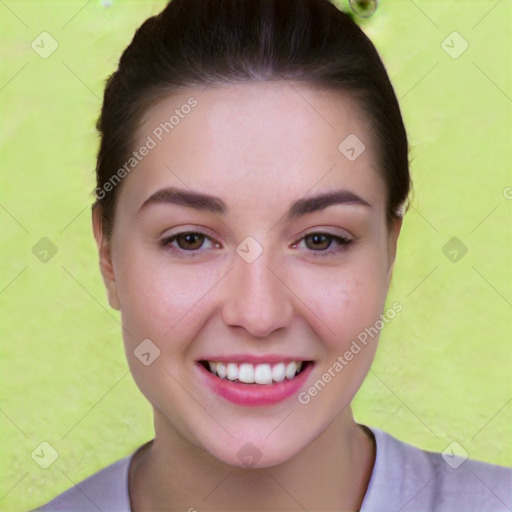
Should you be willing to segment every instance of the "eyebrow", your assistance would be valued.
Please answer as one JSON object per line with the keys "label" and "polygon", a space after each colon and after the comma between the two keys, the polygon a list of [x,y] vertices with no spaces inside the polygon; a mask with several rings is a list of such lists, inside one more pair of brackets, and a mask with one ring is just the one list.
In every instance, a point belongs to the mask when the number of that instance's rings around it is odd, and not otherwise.
{"label": "eyebrow", "polygon": [[[202,211],[206,211],[220,215],[225,215],[229,210],[228,206],[221,198],[200,192],[170,187],[158,190],[147,199],[146,199],[139,209],[139,212],[151,205],[158,204],[173,204],[187,207]],[[286,220],[290,221],[307,214],[322,210],[332,205],[337,204],[363,206],[372,208],[371,204],[356,194],[346,189],[340,189],[323,193],[308,197],[302,198],[297,200],[292,203],[286,215]]]}

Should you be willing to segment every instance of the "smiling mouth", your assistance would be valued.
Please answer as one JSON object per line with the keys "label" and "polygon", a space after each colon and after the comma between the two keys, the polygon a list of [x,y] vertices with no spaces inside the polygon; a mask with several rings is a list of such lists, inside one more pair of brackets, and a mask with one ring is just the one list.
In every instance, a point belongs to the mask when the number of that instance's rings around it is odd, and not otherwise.
{"label": "smiling mouth", "polygon": [[270,385],[292,380],[309,366],[313,364],[313,361],[299,361],[255,364],[248,363],[223,362],[200,360],[199,363],[210,373],[223,380],[240,383],[251,384]]}

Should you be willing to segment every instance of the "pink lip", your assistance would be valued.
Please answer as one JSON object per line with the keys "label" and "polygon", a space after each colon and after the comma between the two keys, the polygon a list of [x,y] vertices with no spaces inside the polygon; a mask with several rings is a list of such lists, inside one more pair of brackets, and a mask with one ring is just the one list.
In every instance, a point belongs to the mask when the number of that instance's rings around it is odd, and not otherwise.
{"label": "pink lip", "polygon": [[[273,384],[266,385],[250,384],[230,381],[226,379],[222,379],[211,373],[200,363],[196,362],[195,367],[202,382],[212,391],[221,397],[235,404],[246,406],[262,406],[271,405],[284,400],[297,393],[308,377],[315,363],[308,363],[302,372],[291,380],[286,379],[282,382]],[[237,362],[236,360],[228,359],[232,362]],[[247,359],[243,360],[247,362],[253,362]],[[264,360],[268,363],[268,358]]]}

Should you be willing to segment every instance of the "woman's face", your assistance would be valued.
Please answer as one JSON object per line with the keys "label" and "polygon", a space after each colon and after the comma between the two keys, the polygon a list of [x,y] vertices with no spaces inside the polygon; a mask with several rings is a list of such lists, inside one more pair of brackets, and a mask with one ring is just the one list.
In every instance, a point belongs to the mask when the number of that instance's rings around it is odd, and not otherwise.
{"label": "woman's face", "polygon": [[[350,403],[367,373],[375,351],[378,335],[361,342],[364,330],[379,324],[388,288],[400,222],[387,231],[385,186],[377,173],[369,125],[357,112],[351,100],[339,93],[283,82],[267,82],[182,90],[153,106],[148,112],[134,148],[137,152],[119,190],[111,252],[102,240],[97,216],[94,227],[101,254],[101,265],[111,306],[121,311],[126,355],[136,383],[155,409],[157,437],[178,434],[231,466],[267,467],[288,460],[317,438]],[[210,372],[201,361],[224,362],[216,368],[223,378]],[[329,193],[338,193],[337,201],[308,200]],[[293,378],[293,361],[301,361],[303,371]],[[192,192],[209,196],[186,203]]]}

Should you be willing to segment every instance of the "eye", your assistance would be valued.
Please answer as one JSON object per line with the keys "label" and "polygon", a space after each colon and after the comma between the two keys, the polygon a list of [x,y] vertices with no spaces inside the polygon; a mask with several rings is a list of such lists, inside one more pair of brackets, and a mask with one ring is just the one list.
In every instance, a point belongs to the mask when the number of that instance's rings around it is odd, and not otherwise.
{"label": "eye", "polygon": [[[190,231],[186,232],[178,233],[160,240],[160,245],[179,255],[185,255],[194,257],[205,251],[198,251],[204,244],[206,239],[218,247],[218,243],[213,241],[208,235],[200,232]],[[175,241],[178,246],[174,245]]]}
{"label": "eye", "polygon": [[[212,238],[204,233],[195,231],[186,231],[169,236],[164,238],[159,242],[161,246],[171,251],[179,256],[194,257],[199,255],[209,249],[199,250],[204,247],[205,240],[212,244],[210,248],[214,247],[218,248],[221,245]],[[331,256],[346,251],[353,240],[344,236],[337,235],[327,232],[312,232],[307,234],[291,246],[295,248],[300,242],[304,241],[306,248],[315,253],[314,257],[324,257]],[[331,250],[333,243],[338,246]]]}
{"label": "eye", "polygon": [[[313,257],[321,257],[332,256],[341,252],[345,252],[353,240],[344,236],[337,235],[327,232],[312,232],[307,234],[294,244],[293,247],[296,247],[299,242],[304,241],[307,248],[316,253]],[[330,249],[333,243],[337,244],[337,248]]]}

